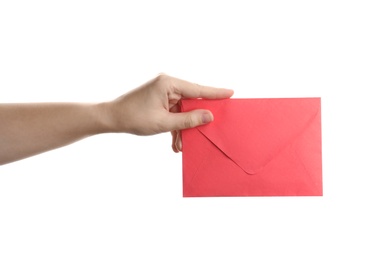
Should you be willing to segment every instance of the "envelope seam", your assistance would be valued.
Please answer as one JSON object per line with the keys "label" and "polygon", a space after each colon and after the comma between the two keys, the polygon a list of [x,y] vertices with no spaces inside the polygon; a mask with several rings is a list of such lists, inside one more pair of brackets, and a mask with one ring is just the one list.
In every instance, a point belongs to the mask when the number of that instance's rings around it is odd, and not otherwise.
{"label": "envelope seam", "polygon": [[245,172],[250,175],[252,175],[255,173],[251,173],[246,170],[233,159],[226,153],[217,145],[211,140],[208,136],[198,129],[197,129],[202,135],[206,137],[209,141],[210,142],[219,150],[229,159],[239,167]]}
{"label": "envelope seam", "polygon": [[316,118],[319,114],[320,114],[321,110],[320,107],[315,114],[311,117],[299,133],[297,134],[289,141],[284,145],[282,147],[274,156],[259,169],[254,173],[252,173],[246,170],[238,163],[232,158],[222,149],[216,144],[205,134],[199,129],[197,128],[198,131],[204,136],[218,149],[228,158],[245,172],[250,175],[253,175],[260,172],[264,168],[268,166],[280,153],[288,147],[290,143],[291,143],[301,136],[306,130],[309,126]]}

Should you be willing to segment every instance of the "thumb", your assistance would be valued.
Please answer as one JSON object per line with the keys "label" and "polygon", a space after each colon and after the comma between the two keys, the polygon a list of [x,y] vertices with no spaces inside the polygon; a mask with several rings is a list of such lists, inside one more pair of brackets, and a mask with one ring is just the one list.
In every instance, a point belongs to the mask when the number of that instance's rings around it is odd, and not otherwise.
{"label": "thumb", "polygon": [[177,113],[170,113],[170,115],[167,121],[167,126],[169,129],[169,131],[175,130],[179,130],[196,127],[202,125],[207,124],[213,121],[213,116],[211,112],[207,110],[193,110],[193,111]]}

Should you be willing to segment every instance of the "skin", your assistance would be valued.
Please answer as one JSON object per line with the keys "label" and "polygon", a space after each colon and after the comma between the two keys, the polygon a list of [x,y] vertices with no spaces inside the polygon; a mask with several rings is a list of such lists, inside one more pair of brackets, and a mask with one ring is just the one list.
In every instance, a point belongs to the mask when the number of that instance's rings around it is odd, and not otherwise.
{"label": "skin", "polygon": [[172,146],[174,153],[182,150],[180,130],[206,124],[214,120],[211,111],[201,109],[188,112],[180,112],[179,103],[181,99],[188,98],[222,99],[232,97],[233,90],[203,86],[163,74],[161,74],[137,88],[123,95],[112,101],[88,104],[76,103],[37,103],[15,104],[0,104],[0,165],[15,161],[44,152],[64,146],[93,135],[105,133],[128,133],[138,135],[152,135],[170,131],[172,135]]}

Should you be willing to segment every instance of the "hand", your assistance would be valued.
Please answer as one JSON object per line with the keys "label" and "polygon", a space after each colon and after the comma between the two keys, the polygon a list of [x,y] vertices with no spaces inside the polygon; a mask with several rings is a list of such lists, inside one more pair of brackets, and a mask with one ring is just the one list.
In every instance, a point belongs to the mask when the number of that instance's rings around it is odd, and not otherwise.
{"label": "hand", "polygon": [[186,98],[222,99],[231,97],[233,94],[233,90],[203,86],[163,74],[161,74],[134,90],[121,96],[114,101],[106,103],[106,107],[105,111],[109,114],[109,119],[108,124],[113,132],[125,132],[140,135],[151,135],[171,131],[172,137],[172,148],[176,153],[182,150],[181,136],[179,130],[190,128],[209,123],[214,120],[211,112],[207,110],[196,110],[184,113],[180,113],[179,103],[181,99]]}

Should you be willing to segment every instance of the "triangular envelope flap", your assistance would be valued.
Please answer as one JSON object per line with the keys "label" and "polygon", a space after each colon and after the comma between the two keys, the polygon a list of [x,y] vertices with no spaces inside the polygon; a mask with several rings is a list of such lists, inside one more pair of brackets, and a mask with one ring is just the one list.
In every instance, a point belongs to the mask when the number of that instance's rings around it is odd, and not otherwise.
{"label": "triangular envelope flap", "polygon": [[214,114],[214,121],[210,124],[198,127],[199,131],[248,174],[255,174],[261,171],[265,165],[269,162],[284,148],[300,134],[305,130],[307,126],[313,122],[320,109],[320,98],[268,98],[263,99],[241,99],[207,100],[198,99],[190,100],[185,100],[182,104],[183,111],[188,111],[196,109],[208,109]]}

